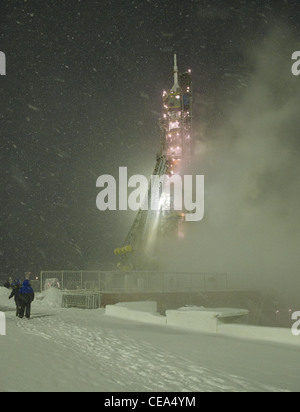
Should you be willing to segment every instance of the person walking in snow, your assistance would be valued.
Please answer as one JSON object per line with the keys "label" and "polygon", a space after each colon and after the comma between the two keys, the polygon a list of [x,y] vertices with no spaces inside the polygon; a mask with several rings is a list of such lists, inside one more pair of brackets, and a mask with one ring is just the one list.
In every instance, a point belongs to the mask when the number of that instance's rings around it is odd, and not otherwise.
{"label": "person walking in snow", "polygon": [[10,300],[11,298],[12,300],[13,296],[16,304],[16,316],[19,316],[20,306],[19,292],[21,287],[21,284],[19,280],[14,280],[12,283],[11,288],[12,286],[12,291],[9,297]]}
{"label": "person walking in snow", "polygon": [[29,280],[25,280],[22,286],[19,291],[19,300],[20,304],[19,317],[22,318],[24,317],[24,313],[27,319],[30,319],[31,309],[31,303],[33,302],[34,298],[35,297],[34,292],[30,285]]}

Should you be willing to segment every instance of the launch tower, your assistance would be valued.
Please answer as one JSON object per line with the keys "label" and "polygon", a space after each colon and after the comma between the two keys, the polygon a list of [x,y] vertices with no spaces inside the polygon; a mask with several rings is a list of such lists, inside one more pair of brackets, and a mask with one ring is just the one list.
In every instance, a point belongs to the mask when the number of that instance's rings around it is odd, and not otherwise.
{"label": "launch tower", "polygon": [[[169,192],[165,193],[163,185],[158,188],[154,195],[150,181],[148,189],[147,202],[158,203],[154,211],[150,206],[146,210],[140,209],[122,247],[115,250],[115,255],[121,258],[118,267],[121,271],[136,270],[158,270],[155,257],[157,248],[163,238],[178,236],[183,236],[184,211],[175,211],[172,207],[173,199]],[[163,91],[163,108],[160,123],[162,132],[161,149],[157,157],[153,175],[164,176],[182,175],[192,158],[193,154],[192,123],[192,87],[191,70],[180,74],[177,65],[177,56],[174,54],[174,84],[170,91]]]}

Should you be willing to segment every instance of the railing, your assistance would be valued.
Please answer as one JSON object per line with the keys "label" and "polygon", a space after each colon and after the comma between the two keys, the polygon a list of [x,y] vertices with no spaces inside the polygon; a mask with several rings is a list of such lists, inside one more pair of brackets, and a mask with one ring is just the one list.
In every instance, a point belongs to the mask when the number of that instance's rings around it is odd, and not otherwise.
{"label": "railing", "polygon": [[141,271],[131,272],[114,272],[92,271],[42,271],[40,279],[41,283],[41,292],[51,286],[57,287],[63,290],[82,290],[97,291],[109,293],[118,292],[182,292],[221,291],[228,290],[228,279],[227,274],[199,273],[178,273]]}

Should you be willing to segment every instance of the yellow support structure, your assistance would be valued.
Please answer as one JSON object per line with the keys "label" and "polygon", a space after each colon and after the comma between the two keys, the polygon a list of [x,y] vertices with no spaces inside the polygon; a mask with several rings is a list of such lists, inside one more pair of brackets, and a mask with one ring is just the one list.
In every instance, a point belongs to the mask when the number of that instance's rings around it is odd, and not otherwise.
{"label": "yellow support structure", "polygon": [[133,251],[133,247],[130,245],[128,245],[121,248],[118,248],[114,250],[114,254],[117,256],[119,255],[123,255],[128,253],[132,253]]}

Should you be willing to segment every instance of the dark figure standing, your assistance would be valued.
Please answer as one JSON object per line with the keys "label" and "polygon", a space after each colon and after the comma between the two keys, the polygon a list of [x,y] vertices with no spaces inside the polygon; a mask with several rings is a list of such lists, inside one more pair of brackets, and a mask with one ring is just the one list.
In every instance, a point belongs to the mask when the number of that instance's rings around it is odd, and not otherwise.
{"label": "dark figure standing", "polygon": [[19,317],[22,318],[24,317],[25,312],[25,316],[28,320],[30,317],[31,307],[31,303],[33,302],[35,295],[34,297],[34,292],[30,285],[29,280],[25,280],[22,286],[19,291],[19,298],[20,304]]}
{"label": "dark figure standing", "polygon": [[12,287],[12,291],[10,297],[9,295],[9,299],[14,298],[16,305],[16,316],[19,316],[20,308],[20,299],[19,294],[21,286],[20,282],[19,280],[15,280],[14,282],[13,280],[11,287]]}
{"label": "dark figure standing", "polygon": [[9,281],[10,280],[6,280],[3,286],[8,289],[10,289],[11,285]]}

